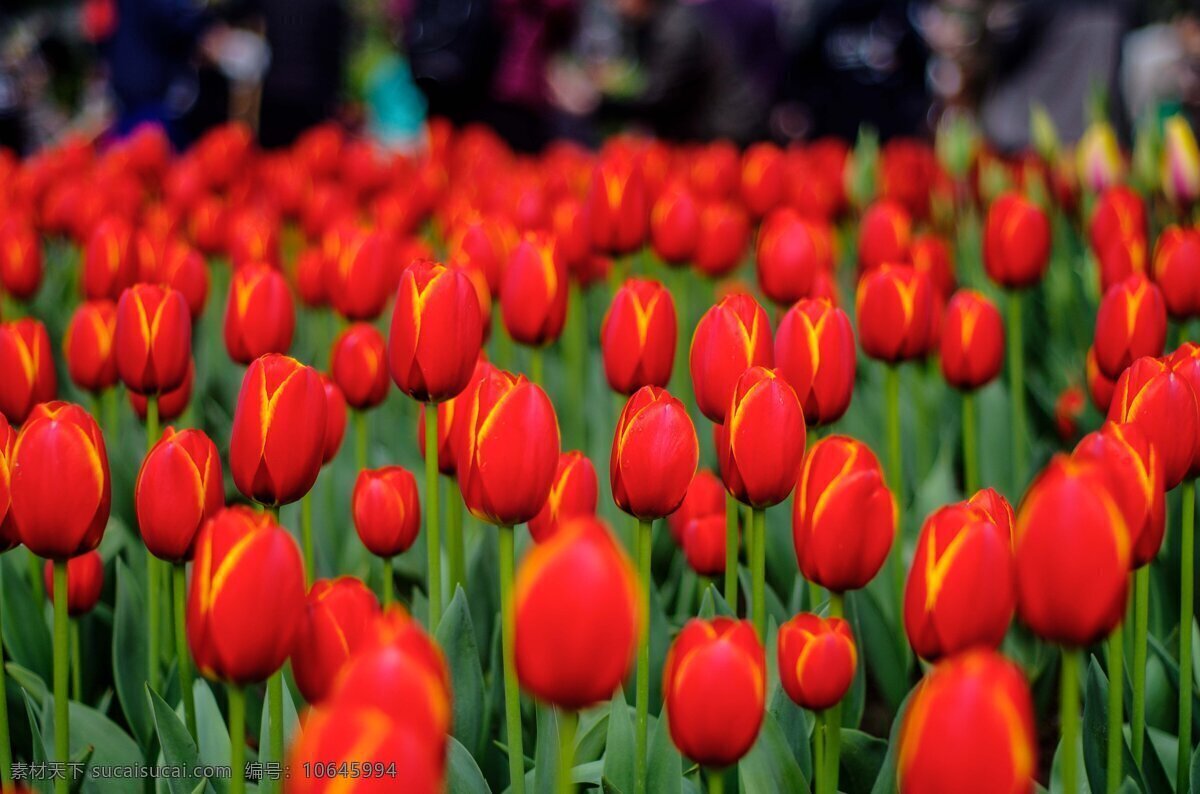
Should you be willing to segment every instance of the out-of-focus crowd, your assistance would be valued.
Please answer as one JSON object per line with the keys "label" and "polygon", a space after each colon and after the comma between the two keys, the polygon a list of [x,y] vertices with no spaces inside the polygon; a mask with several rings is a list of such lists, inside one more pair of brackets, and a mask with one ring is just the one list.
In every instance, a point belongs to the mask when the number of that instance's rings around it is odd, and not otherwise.
{"label": "out-of-focus crowd", "polygon": [[230,118],[248,122],[266,147],[285,146],[314,124],[333,118],[394,150],[420,146],[424,119],[435,114],[457,123],[486,122],[517,151],[536,151],[557,137],[593,144],[615,129],[633,126],[670,140],[797,141],[831,135],[850,139],[865,125],[886,138],[927,135],[946,112],[969,112],[1000,152],[1030,147],[1031,114],[1044,109],[1062,139],[1075,142],[1092,120],[1107,119],[1122,136],[1144,119],[1200,108],[1200,2],[1193,0],[7,0],[0,7],[0,146],[27,153],[71,134],[120,137],[146,121],[160,123],[178,147]]}

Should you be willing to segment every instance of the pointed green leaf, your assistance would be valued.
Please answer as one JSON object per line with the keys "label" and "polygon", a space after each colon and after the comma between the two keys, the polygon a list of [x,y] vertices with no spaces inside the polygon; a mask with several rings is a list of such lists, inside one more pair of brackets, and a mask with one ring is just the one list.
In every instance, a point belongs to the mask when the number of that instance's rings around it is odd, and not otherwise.
{"label": "pointed green leaf", "polygon": [[635,778],[634,771],[635,739],[634,722],[630,707],[626,703],[623,691],[619,688],[612,699],[609,713],[607,738],[604,756],[603,778],[622,791],[633,792]]}
{"label": "pointed green leaf", "polygon": [[[147,685],[145,690],[152,712],[159,742],[165,762],[169,766],[186,770],[193,770],[199,764],[199,755],[196,745],[183,722],[164,700]],[[198,786],[203,786],[206,780],[189,775],[185,777],[170,777],[166,782],[171,794],[188,794]]]}
{"label": "pointed green leaf", "polygon": [[148,653],[145,623],[145,599],[140,583],[123,560],[117,560],[116,579],[116,608],[114,616],[112,651],[112,665],[117,696],[128,724],[141,747],[149,748],[153,739],[152,719],[142,687],[148,678]]}
{"label": "pointed green leaf", "polygon": [[482,749],[485,737],[486,718],[483,674],[466,592],[459,586],[442,617],[436,636],[448,664],[454,695],[453,735],[469,750],[476,754]]}

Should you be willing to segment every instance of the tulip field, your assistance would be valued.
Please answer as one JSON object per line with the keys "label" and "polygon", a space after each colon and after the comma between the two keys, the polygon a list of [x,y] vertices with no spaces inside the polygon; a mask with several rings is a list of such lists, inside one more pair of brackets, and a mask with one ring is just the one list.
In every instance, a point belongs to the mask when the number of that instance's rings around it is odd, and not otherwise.
{"label": "tulip field", "polygon": [[1041,132],[1039,151],[1002,158],[962,119],[943,122],[934,140],[822,140],[802,145],[673,144],[621,134],[594,152],[559,142],[537,156],[514,155],[491,130],[431,122],[420,154],[388,154],[332,125],[313,128],[287,150],[259,151],[246,127],[221,126],[181,153],[149,126],[116,143],[69,139],[24,160],[0,154],[0,791],[193,794],[503,792],[921,794],[1200,792],[1200,630],[1195,622],[1195,512],[1200,453],[1200,154],[1189,126],[1175,117],[1122,152],[1101,123],[1070,149]]}

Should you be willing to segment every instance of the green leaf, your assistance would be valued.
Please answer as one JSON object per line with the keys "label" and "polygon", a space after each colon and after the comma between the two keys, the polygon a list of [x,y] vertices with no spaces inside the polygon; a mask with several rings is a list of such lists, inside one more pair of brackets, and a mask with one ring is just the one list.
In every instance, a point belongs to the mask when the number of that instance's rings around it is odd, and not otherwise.
{"label": "green leaf", "polygon": [[715,584],[710,583],[702,597],[698,617],[709,620],[717,616],[735,616],[718,588]]}
{"label": "green leaf", "polygon": [[145,598],[139,581],[123,560],[118,560],[116,570],[116,608],[114,618],[112,649],[112,665],[117,696],[128,724],[141,747],[149,748],[153,739],[152,719],[142,687],[148,678],[148,651],[145,625]]}
{"label": "green leaf", "polygon": [[454,695],[453,735],[474,754],[480,752],[485,741],[487,717],[485,705],[483,674],[470,611],[465,591],[459,586],[442,617],[436,633],[436,638],[448,663]]}
{"label": "green leaf", "polygon": [[[168,766],[189,770],[195,769],[199,761],[198,750],[187,729],[174,710],[156,693],[147,684],[145,691],[152,712],[163,757]],[[203,787],[205,780],[190,775],[186,777],[169,777],[166,782],[171,794],[188,794],[198,786]]]}
{"label": "green leaf", "polygon": [[[36,764],[46,764],[47,756],[45,750],[45,746],[36,707],[28,692],[22,692],[24,699],[31,738],[31,761]],[[31,781],[35,790],[39,792],[48,792],[51,788],[49,780],[36,780]]]}
{"label": "green leaf", "polygon": [[1197,748],[1191,757],[1190,770],[1190,794],[1200,794],[1200,747]]}
{"label": "green leaf", "polygon": [[810,788],[802,773],[785,736],[772,715],[768,712],[764,716],[759,735],[754,745],[738,765],[738,772],[741,789],[748,792],[809,792]]}
{"label": "green leaf", "polygon": [[607,737],[609,710],[608,704],[604,704],[599,708],[591,711],[600,713],[594,719],[588,720],[587,712],[580,714],[580,727],[577,735],[575,759],[575,764],[580,765],[594,761],[600,760],[603,754]]}
{"label": "green leaf", "polygon": [[898,751],[899,735],[905,713],[911,698],[911,692],[899,706],[891,727],[887,744],[887,751],[874,784],[871,789],[871,794],[893,794],[896,790],[896,755]]}
{"label": "green leaf", "polygon": [[[299,726],[297,711],[286,678],[282,683],[282,706],[284,727],[283,736],[283,747],[285,754]],[[282,763],[282,759],[275,758],[268,738],[271,731],[271,726],[269,700],[264,691],[264,698],[262,706],[258,748],[259,760],[265,763],[278,761]]]}
{"label": "green leaf", "polygon": [[8,674],[18,686],[25,690],[39,708],[46,699],[50,697],[50,693],[45,683],[36,673],[13,662],[4,665]]}
{"label": "green leaf", "polygon": [[526,790],[533,791],[537,794],[555,794],[557,777],[559,744],[558,715],[552,706],[540,703],[536,705],[536,725],[537,729],[533,769],[526,774]]}
{"label": "green leaf", "polygon": [[1083,714],[1083,753],[1085,770],[1090,788],[1094,791],[1107,791],[1107,743],[1108,739],[1107,712],[1108,682],[1095,657],[1090,655],[1086,681]]}
{"label": "green leaf", "polygon": [[648,777],[646,790],[660,794],[681,794],[682,762],[680,754],[671,740],[665,704],[663,710],[658,719],[650,718],[654,723],[648,726],[649,742],[647,764]]}
{"label": "green leaf", "polygon": [[839,765],[839,788],[849,792],[868,792],[878,777],[887,756],[888,746],[887,742],[857,730],[841,728],[841,755]]}
{"label": "green leaf", "polygon": [[635,779],[634,768],[635,742],[634,721],[622,690],[619,687],[611,702],[608,720],[608,730],[604,757],[603,778],[622,792],[633,792]]}
{"label": "green leaf", "polygon": [[39,676],[43,681],[50,680],[52,673],[52,649],[50,633],[45,618],[43,600],[35,597],[26,577],[23,565],[18,565],[16,554],[9,553],[0,558],[0,563],[3,567],[3,598],[0,602],[4,648],[15,662]]}
{"label": "green leaf", "polygon": [[449,742],[447,766],[446,787],[447,794],[490,794],[490,789],[471,753],[455,738],[451,735]]}
{"label": "green leaf", "polygon": [[[108,718],[91,708],[76,702],[70,702],[69,710],[70,747],[80,749],[91,745],[94,749],[92,760],[95,766],[129,766],[143,764],[144,757],[136,742]],[[86,794],[117,794],[121,792],[140,794],[142,782],[135,780],[100,780],[89,777],[80,790]],[[53,712],[49,708],[43,722],[44,736],[54,736]]]}
{"label": "green leaf", "polygon": [[476,648],[490,648],[494,638],[493,634],[498,634],[499,603],[497,594],[499,589],[497,568],[498,548],[497,531],[490,527],[485,527],[477,544],[469,564],[469,581],[471,586],[466,594],[471,608],[472,625],[476,635]]}
{"label": "green leaf", "polygon": [[906,660],[901,658],[895,629],[891,627],[873,592],[861,591],[850,594],[849,600],[852,611],[851,617],[856,621],[856,637],[862,644],[861,658],[865,659],[865,672],[884,697],[890,710],[896,710],[910,688],[906,668]]}
{"label": "green leaf", "polygon": [[793,754],[806,780],[812,780],[813,767],[810,741],[811,733],[808,712],[794,703],[783,688],[779,687],[775,691],[768,709],[789,742]]}
{"label": "green leaf", "polygon": [[[231,763],[231,751],[227,725],[208,682],[199,678],[195,683],[194,690],[197,722],[199,758],[204,765],[227,766]],[[225,790],[227,784],[223,778],[213,778],[212,785],[219,791]]]}

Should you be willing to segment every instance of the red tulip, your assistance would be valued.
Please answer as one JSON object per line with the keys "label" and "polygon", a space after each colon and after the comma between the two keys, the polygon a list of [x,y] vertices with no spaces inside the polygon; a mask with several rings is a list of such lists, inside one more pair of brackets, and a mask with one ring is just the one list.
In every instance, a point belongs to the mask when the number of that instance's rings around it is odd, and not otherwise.
{"label": "red tulip", "polygon": [[816,273],[831,272],[834,266],[834,253],[831,229],[805,219],[792,208],[780,208],[766,217],[758,236],[756,255],[758,281],[765,295],[778,305],[788,305],[811,295]]}
{"label": "red tulip", "polygon": [[730,201],[710,201],[701,208],[700,227],[693,262],[697,271],[711,279],[716,279],[728,275],[740,265],[751,236],[750,222],[744,210],[738,205]]}
{"label": "red tulip", "polygon": [[909,266],[893,265],[881,265],[863,275],[859,280],[856,295],[856,308],[859,340],[865,354],[869,357],[891,363],[917,358],[927,354],[935,341],[932,337],[935,308],[935,294],[927,277]]}
{"label": "red tulip", "polygon": [[322,452],[322,465],[330,463],[337,455],[344,438],[347,422],[347,407],[345,398],[341,390],[332,378],[322,373],[320,376],[326,399],[326,420]]}
{"label": "red tulip", "polygon": [[698,439],[690,418],[682,403],[660,387],[646,386],[635,393],[626,403],[616,427],[610,461],[610,480],[614,501],[623,511],[644,520],[666,517],[679,507],[697,470],[699,452]]}
{"label": "red tulip", "polygon": [[246,371],[234,414],[229,451],[230,466],[235,484],[247,497],[264,504],[279,505],[296,501],[309,491],[320,470],[325,445],[327,401],[320,377],[316,371],[286,356],[269,354],[254,361]]}
{"label": "red tulip", "polygon": [[999,285],[1011,289],[1025,288],[1040,281],[1048,265],[1050,252],[1051,230],[1046,214],[1036,205],[1017,193],[1009,192],[998,197],[989,207],[984,231],[983,254],[985,268],[990,278]]}
{"label": "red tulip", "polygon": [[[111,483],[104,439],[94,419],[82,407],[64,402],[47,402],[39,405],[30,413],[17,437],[10,460],[11,513],[21,542],[35,555],[57,561],[65,560],[96,548],[107,525],[111,502]],[[70,499],[63,499],[63,483],[70,483]]]}
{"label": "red tulip", "polygon": [[914,238],[910,251],[910,261],[915,270],[925,274],[939,296],[945,300],[949,299],[955,288],[955,278],[953,262],[949,244],[941,238],[932,234],[923,234]]}
{"label": "red tulip", "polygon": [[376,596],[357,578],[345,576],[336,579],[315,581],[309,592],[291,656],[292,668],[298,689],[309,704],[319,704],[328,696],[339,673],[351,657],[365,645],[371,634],[372,624],[380,611]]}
{"label": "red tulip", "polygon": [[0,372],[5,373],[0,383],[0,411],[14,426],[23,423],[35,405],[54,399],[57,387],[57,382],[48,334],[44,325],[36,319],[25,318],[0,324]]}
{"label": "red tulip", "polygon": [[854,384],[856,368],[856,350],[853,332],[847,315],[827,299],[812,298],[799,301],[784,315],[776,334],[774,356],[778,372],[793,388],[802,405],[806,424],[828,424],[840,418],[849,406]]}
{"label": "red tulip", "polygon": [[473,219],[459,225],[448,243],[449,260],[481,271],[485,276],[491,296],[498,297],[511,250],[517,243],[517,233],[510,221],[499,214],[491,217]]}
{"label": "red tulip", "polygon": [[139,284],[124,291],[118,303],[113,340],[118,375],[129,390],[141,394],[158,394],[172,391],[180,386],[186,378],[191,355],[191,318],[184,297],[176,290],[145,284]]}
{"label": "red tulip", "polygon": [[676,348],[677,321],[674,302],[670,293],[660,282],[631,278],[616,293],[602,323],[600,339],[606,377],[611,388],[621,394],[628,395],[647,385],[665,387],[670,380]]}
{"label": "red tulip", "polygon": [[372,321],[380,315],[396,282],[387,237],[381,232],[357,231],[326,269],[327,291],[332,304],[339,314],[352,321]]}
{"label": "red tulip", "polygon": [[565,267],[555,254],[554,240],[545,234],[529,233],[515,247],[508,262],[501,293],[501,309],[503,321],[510,336],[517,342],[536,347],[544,346],[558,339],[564,327],[568,304],[569,284]]}
{"label": "red tulip", "polygon": [[540,512],[550,493],[560,452],[558,424],[553,406],[542,389],[524,378],[491,368],[480,378],[459,410],[465,411],[457,455],[459,485],[465,505],[478,518],[500,526],[512,526],[530,521]]}
{"label": "red tulip", "polygon": [[148,550],[158,558],[176,563],[191,559],[196,536],[204,522],[224,506],[224,487],[220,458],[215,444],[201,430],[189,429],[178,432],[169,426],[142,462],[135,484],[134,501],[140,534]]}
{"label": "red tulip", "polygon": [[80,304],[72,316],[63,341],[63,350],[69,376],[74,384],[82,390],[99,393],[115,385],[117,378],[116,363],[113,345],[116,320],[116,306],[110,300],[84,302]]}
{"label": "red tulip", "polygon": [[681,530],[679,543],[683,551],[686,562],[699,576],[716,576],[724,572],[726,563],[726,517],[722,514],[711,514],[690,519]]}
{"label": "red tulip", "polygon": [[591,461],[579,451],[571,451],[560,454],[549,496],[538,514],[527,523],[535,543],[544,543],[556,534],[560,526],[571,518],[595,516],[598,499],[598,480],[595,468]]}
{"label": "red tulip", "polygon": [[761,218],[780,204],[783,199],[785,184],[785,172],[784,155],[775,144],[768,142],[761,142],[752,145],[746,149],[742,156],[741,181],[741,197],[747,209],[757,218]]}
{"label": "red tulip", "polygon": [[[1062,390],[1056,400],[1054,412],[1055,426],[1060,440],[1067,444],[1073,441],[1078,437],[1078,422],[1085,408],[1085,398],[1081,389],[1076,385],[1072,384]],[[1107,405],[1102,410],[1107,411]]]}
{"label": "red tulip", "polygon": [[765,311],[748,294],[731,294],[709,309],[696,326],[689,353],[691,374],[697,406],[706,417],[718,424],[724,423],[737,380],[747,368],[757,365],[770,367],[773,363],[773,351],[770,325]]}
{"label": "red tulip", "polygon": [[[181,416],[187,408],[190,402],[194,385],[195,371],[194,361],[189,359],[186,376],[182,384],[174,390],[157,395],[156,400],[159,422],[170,422]],[[140,421],[145,421],[148,414],[148,397],[131,391],[127,391],[128,401],[133,408]]]}
{"label": "red tulip", "polygon": [[587,197],[587,211],[591,226],[593,247],[599,251],[614,254],[630,253],[642,245],[647,235],[649,212],[647,193],[642,172],[632,156],[614,151],[613,155],[603,154],[598,162]]}
{"label": "red tulip", "polygon": [[869,271],[886,264],[899,264],[909,261],[909,250],[912,240],[912,220],[906,209],[897,202],[882,199],[867,208],[860,223],[858,241],[858,255],[860,271]]}
{"label": "red tulip", "polygon": [[[93,550],[71,558],[67,562],[67,609],[69,617],[79,617],[91,611],[99,601],[104,581],[104,563],[99,553]],[[45,592],[51,604],[54,600],[53,583],[53,561],[47,560],[44,565],[43,570]]]}
{"label": "red tulip", "polygon": [[421,523],[421,509],[415,477],[409,471],[399,466],[388,466],[377,470],[363,469],[357,476],[352,497],[352,512],[356,532],[366,548],[378,557],[389,558],[402,553],[411,547],[417,536]]}
{"label": "red tulip", "polygon": [[701,205],[684,182],[676,182],[665,188],[654,203],[650,214],[650,243],[657,257],[667,264],[679,265],[690,261],[696,253],[699,234]]}
{"label": "red tulip", "polygon": [[638,583],[632,564],[600,521],[587,516],[565,520],[550,539],[532,548],[517,570],[514,595],[516,671],[522,687],[540,700],[568,710],[579,710],[610,699],[632,667],[639,634],[648,618],[639,610]]}
{"label": "red tulip", "polygon": [[1190,342],[1182,344],[1169,358],[1168,363],[1175,375],[1187,383],[1191,388],[1196,398],[1198,415],[1196,421],[1196,446],[1191,465],[1186,475],[1187,478],[1195,478],[1200,475],[1200,345]]}
{"label": "red tulip", "polygon": [[1155,246],[1153,258],[1153,277],[1162,292],[1168,310],[1174,318],[1183,319],[1200,316],[1200,231],[1194,228],[1182,229],[1176,226],[1170,226],[1161,233]]}
{"label": "red tulip", "polygon": [[985,296],[973,290],[963,289],[955,293],[948,304],[943,317],[940,340],[940,359],[943,376],[950,385],[962,390],[972,390],[982,387],[997,377],[1003,365],[1005,335],[1004,326],[999,311]]}
{"label": "red tulip", "polygon": [[1100,371],[1096,358],[1094,347],[1089,347],[1086,357],[1085,368],[1088,391],[1093,404],[1100,413],[1107,413],[1111,404],[1116,385],[1115,380],[1109,378]]}
{"label": "red tulip", "polygon": [[921,681],[911,698],[901,726],[897,758],[897,783],[900,794],[972,791],[981,794],[1022,794],[1033,790],[1037,767],[1037,738],[1032,700],[1028,686],[1018,667],[993,651],[977,650],[941,662]]}
{"label": "red tulip", "polygon": [[781,683],[789,696],[798,706],[819,712],[836,705],[850,688],[858,663],[858,654],[850,624],[843,619],[835,617],[825,619],[811,613],[800,613],[778,628],[778,667]]}
{"label": "red tulip", "polygon": [[469,278],[464,273],[425,260],[415,262],[402,273],[392,318],[388,346],[389,369],[399,389],[420,402],[439,402],[460,394],[470,381],[482,345],[482,329],[477,294]]}
{"label": "red tulip", "polygon": [[19,217],[13,217],[0,224],[0,286],[18,301],[28,301],[35,295],[42,282],[43,268],[40,241],[33,226]]}
{"label": "red tulip", "polygon": [[230,358],[236,363],[247,364],[259,357],[271,353],[286,354],[292,343],[295,321],[293,301],[284,277],[278,270],[262,264],[250,264],[233,271],[224,323],[224,341]]}
{"label": "red tulip", "polygon": [[715,435],[722,479],[732,495],[739,501],[757,508],[765,508],[784,501],[795,486],[804,454],[806,431],[803,413],[799,401],[790,385],[776,371],[757,366],[748,369],[739,377],[725,424],[716,428]]}
{"label": "red tulip", "polygon": [[83,254],[83,265],[80,283],[85,300],[117,300],[123,291],[135,283],[137,271],[136,251],[132,244],[133,230],[127,221],[113,215],[100,222],[89,235]]}
{"label": "red tulip", "polygon": [[693,519],[717,515],[724,519],[726,507],[725,500],[725,490],[721,480],[708,469],[699,469],[689,485],[684,499],[679,508],[667,517],[667,526],[676,543],[682,547],[684,530]]}
{"label": "red tulip", "polygon": [[295,288],[298,296],[305,305],[311,308],[318,308],[328,305],[329,299],[324,275],[325,265],[325,257],[320,249],[303,249],[297,256],[294,271]]}
{"label": "red tulip", "polygon": [[681,753],[700,765],[719,768],[733,764],[748,752],[758,736],[765,708],[766,680],[765,653],[750,622],[720,617],[709,621],[694,618],[684,626],[671,645],[664,667],[663,693],[672,740]]}
{"label": "red tulip", "polygon": [[17,433],[9,424],[2,414],[0,414],[0,551],[6,551],[16,546],[20,541],[10,508],[12,503],[11,492],[12,463]]}
{"label": "red tulip", "polygon": [[[187,608],[187,635],[192,656],[201,674],[237,685],[261,682],[280,669],[292,651],[305,614],[304,567],[295,539],[267,513],[240,506],[221,510],[203,526],[197,538]],[[264,616],[269,619],[269,630],[264,630]]]}
{"label": "red tulip", "polygon": [[1094,347],[1096,362],[1104,375],[1115,380],[1134,360],[1143,356],[1156,356],[1162,353],[1167,333],[1167,314],[1161,291],[1143,275],[1136,274],[1113,286],[1105,293],[1097,312]]}
{"label": "red tulip", "polygon": [[152,278],[143,280],[159,282],[179,291],[184,297],[193,320],[198,319],[203,313],[208,298],[209,286],[209,278],[208,267],[202,255],[195,249],[180,240],[170,239],[165,243]]}
{"label": "red tulip", "polygon": [[845,436],[835,435],[820,440],[809,449],[802,466],[793,507],[793,538],[800,570],[807,580],[839,593],[864,587],[881,568],[891,547],[895,529],[897,508],[875,455],[865,444]]}
{"label": "red tulip", "polygon": [[335,340],[331,356],[331,374],[345,398],[347,404],[358,410],[366,410],[381,404],[386,397],[389,386],[385,341],[382,335],[375,327],[365,323],[356,323],[343,330]]}
{"label": "red tulip", "polygon": [[1196,396],[1188,382],[1175,373],[1162,360],[1147,357],[1137,359],[1118,379],[1108,414],[1110,420],[1136,424],[1157,449],[1163,460],[1166,489],[1171,490],[1180,483],[1192,467],[1200,425]]}

